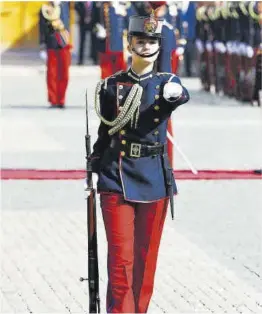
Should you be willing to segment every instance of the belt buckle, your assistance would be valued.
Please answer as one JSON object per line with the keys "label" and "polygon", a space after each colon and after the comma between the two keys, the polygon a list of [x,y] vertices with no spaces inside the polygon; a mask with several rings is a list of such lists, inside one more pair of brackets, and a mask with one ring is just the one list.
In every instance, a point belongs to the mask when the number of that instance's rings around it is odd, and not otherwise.
{"label": "belt buckle", "polygon": [[141,155],[141,149],[142,145],[137,143],[131,143],[130,152],[130,157],[134,157],[139,158]]}

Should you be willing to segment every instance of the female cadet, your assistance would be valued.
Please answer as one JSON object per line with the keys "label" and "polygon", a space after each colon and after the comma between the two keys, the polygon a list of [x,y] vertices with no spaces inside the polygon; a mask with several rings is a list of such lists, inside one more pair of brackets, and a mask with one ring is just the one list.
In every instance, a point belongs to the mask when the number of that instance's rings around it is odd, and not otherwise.
{"label": "female cadet", "polygon": [[159,55],[161,40],[162,21],[152,15],[147,17],[141,16],[131,16],[129,24],[129,50],[132,55],[132,63],[130,69],[125,72],[120,72],[99,82],[96,90],[95,105],[97,113],[101,120],[98,132],[98,138],[94,146],[92,156],[92,171],[98,173],[98,189],[101,199],[101,205],[108,243],[108,272],[107,313],[146,313],[153,292],[154,278],[161,235],[168,204],[168,191],[172,190],[172,195],[177,192],[172,170],[169,164],[166,146],[166,140],[167,122],[173,110],[189,100],[188,91],[182,86],[178,77],[170,73],[155,73],[153,64]]}

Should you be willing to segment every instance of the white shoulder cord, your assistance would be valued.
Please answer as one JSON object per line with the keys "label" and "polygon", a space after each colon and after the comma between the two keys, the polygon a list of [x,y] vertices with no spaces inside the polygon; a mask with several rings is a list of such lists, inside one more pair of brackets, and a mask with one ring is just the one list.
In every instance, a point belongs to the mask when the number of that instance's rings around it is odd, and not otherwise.
{"label": "white shoulder cord", "polygon": [[95,93],[95,109],[98,116],[104,124],[108,125],[113,127],[108,131],[109,135],[112,135],[117,132],[131,120],[131,126],[137,127],[137,124],[139,116],[139,109],[141,102],[142,92],[143,94],[143,88],[138,84],[134,84],[130,92],[129,93],[127,98],[121,111],[114,121],[110,121],[106,120],[101,114],[100,109],[100,93],[103,82],[104,81],[100,81],[97,85]]}

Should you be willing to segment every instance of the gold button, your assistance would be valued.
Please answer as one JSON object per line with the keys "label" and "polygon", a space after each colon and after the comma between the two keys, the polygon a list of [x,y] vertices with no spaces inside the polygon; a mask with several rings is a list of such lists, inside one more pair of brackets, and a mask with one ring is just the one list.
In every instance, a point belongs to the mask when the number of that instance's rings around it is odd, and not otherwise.
{"label": "gold button", "polygon": [[155,118],[154,121],[156,123],[160,122],[159,121],[159,118]]}
{"label": "gold button", "polygon": [[119,89],[123,89],[123,85],[119,85]]}
{"label": "gold button", "polygon": [[125,156],[125,153],[126,152],[122,151],[120,152],[121,156]]}
{"label": "gold button", "polygon": [[126,140],[122,140],[121,142],[124,146],[126,144]]}
{"label": "gold button", "polygon": [[157,130],[153,133],[156,135],[160,134],[159,133],[159,131]]}
{"label": "gold button", "polygon": [[121,130],[120,133],[121,135],[125,135],[126,134],[125,130]]}
{"label": "gold button", "polygon": [[159,89],[160,87],[160,85],[158,85],[154,88]]}
{"label": "gold button", "polygon": [[120,94],[118,98],[121,99],[124,97],[121,95]]}
{"label": "gold button", "polygon": [[155,99],[159,99],[159,95],[155,95]]}
{"label": "gold button", "polygon": [[157,145],[161,144],[158,142],[153,143],[156,145]]}
{"label": "gold button", "polygon": [[157,104],[155,107],[154,105],[154,110],[158,111],[160,108]]}

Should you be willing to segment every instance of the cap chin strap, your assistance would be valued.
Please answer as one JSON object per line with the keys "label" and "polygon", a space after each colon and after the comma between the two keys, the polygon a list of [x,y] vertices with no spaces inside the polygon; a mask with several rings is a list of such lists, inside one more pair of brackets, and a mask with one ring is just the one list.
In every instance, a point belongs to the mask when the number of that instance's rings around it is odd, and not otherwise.
{"label": "cap chin strap", "polygon": [[143,58],[147,58],[151,57],[155,55],[160,51],[160,46],[157,51],[151,54],[147,55],[141,54],[136,51],[135,48],[130,49],[134,52],[134,53]]}

